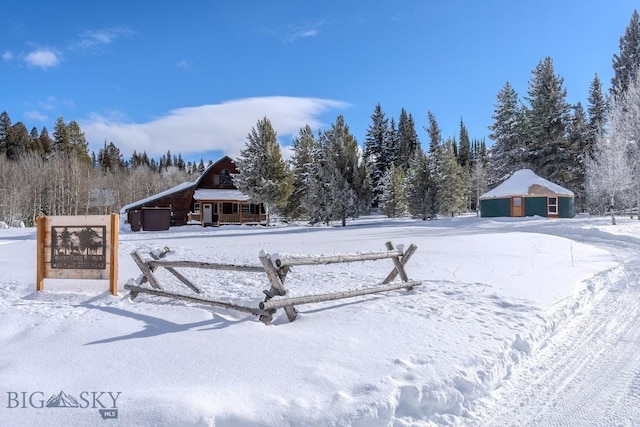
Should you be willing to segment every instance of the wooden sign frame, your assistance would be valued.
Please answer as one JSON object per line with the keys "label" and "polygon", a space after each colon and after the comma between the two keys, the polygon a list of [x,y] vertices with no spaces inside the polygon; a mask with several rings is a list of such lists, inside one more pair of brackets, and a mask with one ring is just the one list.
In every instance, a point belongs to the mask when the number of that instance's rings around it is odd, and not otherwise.
{"label": "wooden sign frame", "polygon": [[109,289],[112,295],[117,296],[119,214],[110,215],[62,216],[42,216],[37,218],[37,248],[36,261],[37,267],[36,290],[43,291],[45,278],[72,280],[109,280]]}

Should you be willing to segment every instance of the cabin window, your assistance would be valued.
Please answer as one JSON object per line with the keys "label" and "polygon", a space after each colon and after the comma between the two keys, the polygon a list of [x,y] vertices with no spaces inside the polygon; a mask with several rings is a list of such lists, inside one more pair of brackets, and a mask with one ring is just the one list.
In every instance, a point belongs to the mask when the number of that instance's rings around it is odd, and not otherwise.
{"label": "cabin window", "polygon": [[200,211],[200,204],[199,202],[195,202],[194,205],[194,213],[199,213]]}
{"label": "cabin window", "polygon": [[232,184],[232,180],[230,170],[226,169],[224,169],[221,171],[220,180],[220,184]]}
{"label": "cabin window", "polygon": [[548,214],[551,215],[558,215],[558,198],[556,197],[549,197],[548,200]]}
{"label": "cabin window", "polygon": [[242,207],[242,213],[245,214],[259,214],[260,209],[260,205],[256,204],[243,204]]}

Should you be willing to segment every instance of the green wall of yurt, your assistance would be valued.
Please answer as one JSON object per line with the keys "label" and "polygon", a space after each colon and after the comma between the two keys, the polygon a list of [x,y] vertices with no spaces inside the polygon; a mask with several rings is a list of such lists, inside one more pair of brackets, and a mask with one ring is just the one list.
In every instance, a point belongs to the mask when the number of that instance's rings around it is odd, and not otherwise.
{"label": "green wall of yurt", "polygon": [[480,208],[482,217],[497,217],[510,216],[510,199],[506,198],[501,199],[486,199],[480,200]]}

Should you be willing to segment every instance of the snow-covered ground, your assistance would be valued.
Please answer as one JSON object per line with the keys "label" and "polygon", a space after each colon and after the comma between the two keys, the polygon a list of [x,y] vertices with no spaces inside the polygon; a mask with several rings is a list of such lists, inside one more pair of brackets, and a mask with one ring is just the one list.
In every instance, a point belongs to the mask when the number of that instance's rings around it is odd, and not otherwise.
{"label": "snow-covered ground", "polygon": [[[640,272],[640,221],[621,218],[615,227],[608,218],[580,217],[572,219],[488,219],[465,217],[424,222],[370,217],[350,222],[347,227],[311,227],[303,225],[205,228],[187,226],[164,232],[130,232],[123,226],[120,237],[119,297],[109,295],[107,282],[45,281],[45,292],[35,292],[35,229],[0,229],[0,426],[96,425],[151,426],[297,426],[640,425],[640,290],[637,285]],[[169,246],[169,259],[259,265],[258,252],[322,255],[384,250],[385,241],[419,247],[406,267],[409,278],[423,281],[417,288],[351,299],[298,306],[299,318],[290,324],[281,309],[268,327],[252,315],[141,294],[131,303],[123,285],[140,274],[129,254],[135,250],[147,259],[149,250]],[[291,296],[357,288],[377,284],[394,268],[390,259],[346,264],[294,267],[284,282]],[[182,269],[187,276],[203,288],[207,296],[256,307],[269,285],[264,274]],[[171,282],[169,288],[189,294],[188,288]],[[158,271],[165,284],[171,277]],[[49,400],[59,407],[45,407]]]}

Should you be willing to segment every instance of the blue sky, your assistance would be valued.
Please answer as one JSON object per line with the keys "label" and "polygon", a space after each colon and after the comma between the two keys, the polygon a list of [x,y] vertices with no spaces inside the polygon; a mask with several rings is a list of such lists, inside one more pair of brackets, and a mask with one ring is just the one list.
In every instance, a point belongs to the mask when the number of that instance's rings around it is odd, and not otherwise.
{"label": "blue sky", "polygon": [[402,107],[413,115],[423,147],[427,147],[427,111],[433,111],[445,137],[457,137],[462,118],[472,138],[487,138],[498,92],[508,80],[523,99],[534,67],[546,56],[552,56],[556,73],[564,79],[568,102],[586,104],[589,86],[597,72],[606,90],[612,76],[612,55],[619,52],[619,40],[638,4],[629,0],[542,0],[525,2],[509,0],[285,1],[233,1],[191,0],[175,1],[69,0],[60,2],[27,0],[4,3],[0,20],[1,110],[7,111],[13,122],[23,122],[29,130],[46,126],[51,134],[57,117],[78,121],[94,152],[106,141],[116,143],[126,160],[134,150],[143,151],[156,158],[170,150],[189,159],[215,160],[223,154],[237,156],[254,124],[265,115],[273,123],[285,152],[301,126],[308,124],[315,130],[326,129],[341,114],[361,145],[377,102],[388,117],[398,118]]}

